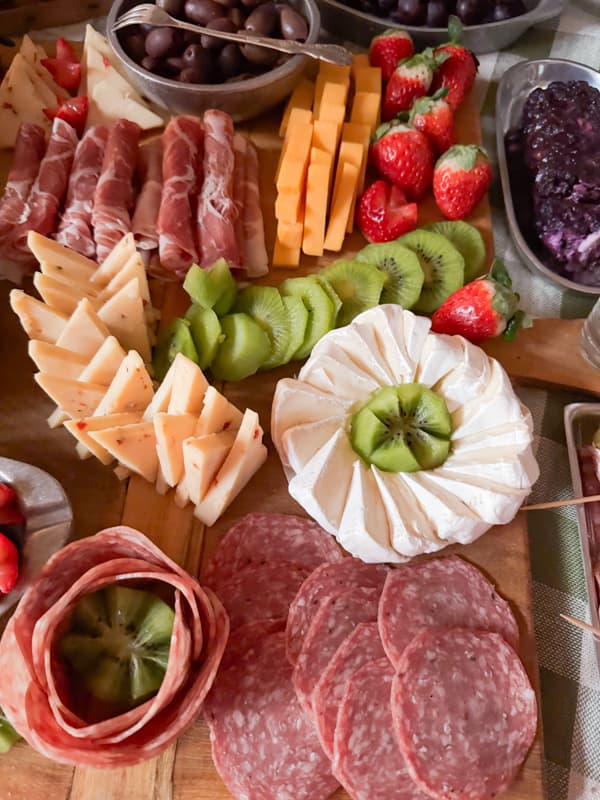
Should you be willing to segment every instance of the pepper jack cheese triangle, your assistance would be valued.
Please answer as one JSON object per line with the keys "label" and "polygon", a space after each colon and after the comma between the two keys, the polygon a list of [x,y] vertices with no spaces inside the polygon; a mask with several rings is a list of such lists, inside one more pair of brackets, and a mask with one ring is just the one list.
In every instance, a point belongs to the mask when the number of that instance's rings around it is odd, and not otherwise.
{"label": "pepper jack cheese triangle", "polygon": [[66,314],[51,308],[44,303],[28,295],[20,289],[13,289],[9,294],[11,308],[17,315],[22,326],[30,339],[35,339],[45,342],[55,344],[66,326],[69,318]]}
{"label": "pepper jack cheese triangle", "polygon": [[74,419],[92,415],[102,400],[107,388],[101,385],[63,378],[59,376],[42,373],[35,373],[34,378],[38,384],[65,414]]}
{"label": "pepper jack cheese triangle", "polygon": [[154,426],[152,422],[140,422],[134,424],[119,426],[97,431],[89,431],[90,437],[104,448],[124,467],[140,475],[150,482],[155,482],[158,469],[158,458]]}
{"label": "pepper jack cheese triangle", "polygon": [[144,360],[149,363],[151,359],[151,348],[144,313],[144,304],[140,292],[138,280],[133,278],[104,303],[98,311],[98,316],[118,339],[126,349],[135,349],[141,354]]}
{"label": "pepper jack cheese triangle", "polygon": [[95,415],[100,416],[114,413],[131,412],[138,412],[142,413],[151,401],[154,395],[154,391],[152,381],[139,354],[135,351],[130,351],[122,362],[113,380],[104,395],[96,410]]}
{"label": "pepper jack cheese triangle", "polygon": [[204,436],[191,438],[183,443],[183,456],[185,476],[184,480],[186,493],[193,504],[198,505],[205,497],[209,488],[226,459],[235,441],[236,432],[232,430],[227,430],[219,433],[215,433]]}
{"label": "pepper jack cheese triangle", "polygon": [[75,310],[69,318],[62,332],[56,341],[57,345],[91,358],[110,334],[109,330],[99,317],[95,310],[87,298],[83,298],[79,302]]}
{"label": "pepper jack cheese triangle", "polygon": [[127,355],[116,338],[113,336],[108,336],[82,371],[79,379],[98,383],[108,387],[113,380],[121,364]]}
{"label": "pepper jack cheese triangle", "polygon": [[184,471],[183,441],[192,436],[197,420],[196,415],[188,413],[177,414],[159,413],[153,419],[156,438],[156,443],[161,475],[169,487],[175,487],[183,477]]}
{"label": "pepper jack cheese triangle", "polygon": [[88,361],[84,356],[41,340],[29,340],[28,353],[40,372],[56,375],[74,380],[78,380]]}
{"label": "pepper jack cheese triangle", "polygon": [[64,423],[64,427],[78,440],[78,452],[82,458],[93,455],[105,465],[109,465],[115,458],[103,447],[89,436],[90,432],[140,422],[140,413],[128,413],[120,413],[97,417],[91,416],[75,420],[69,420]]}

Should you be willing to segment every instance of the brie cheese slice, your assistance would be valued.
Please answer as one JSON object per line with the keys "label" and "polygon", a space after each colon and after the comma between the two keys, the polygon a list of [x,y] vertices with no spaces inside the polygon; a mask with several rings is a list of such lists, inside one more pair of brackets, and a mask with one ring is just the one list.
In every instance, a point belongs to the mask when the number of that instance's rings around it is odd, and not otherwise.
{"label": "brie cheese slice", "polygon": [[30,339],[35,339],[52,344],[57,343],[67,324],[68,316],[61,312],[51,308],[43,302],[28,295],[20,289],[12,289],[9,295],[10,304],[12,309],[17,315],[22,326]]}
{"label": "brie cheese slice", "polygon": [[87,366],[87,359],[81,355],[49,343],[38,340],[30,340],[28,346],[28,353],[40,372],[75,380],[79,379],[82,371]]}
{"label": "brie cheese slice", "polygon": [[349,399],[358,404],[367,402],[371,395],[380,388],[379,383],[372,377],[357,368],[339,361],[328,355],[325,355],[318,359],[309,359],[300,372],[299,379],[304,382],[323,392]]}
{"label": "brie cheese slice", "polygon": [[331,417],[295,426],[285,431],[282,438],[281,457],[284,467],[289,467],[295,472],[300,472],[304,467],[323,446],[328,441],[341,429],[339,417]]}
{"label": "brie cheese slice", "polygon": [[490,360],[485,352],[461,337],[459,337],[463,352],[463,360],[437,384],[436,389],[444,397],[448,409],[451,414],[466,403],[473,403],[484,394],[491,377]]}
{"label": "brie cheese slice", "polygon": [[358,371],[371,377],[382,385],[391,385],[395,383],[394,377],[380,353],[377,346],[373,351],[359,333],[358,326],[346,327],[339,330],[335,340],[325,336],[313,348],[312,355],[317,359],[327,355],[350,368],[354,368]]}
{"label": "brie cheese slice", "polygon": [[415,382],[419,382],[429,388],[435,388],[445,376],[460,365],[464,358],[464,352],[461,341],[461,337],[440,334],[427,337],[422,353],[415,376]]}
{"label": "brie cheese slice", "polygon": [[75,419],[64,422],[64,426],[78,441],[78,452],[82,458],[93,455],[105,465],[109,465],[114,461],[114,457],[96,441],[90,437],[89,433],[131,424],[139,422],[140,418],[139,413],[124,413],[112,414],[105,416],[92,416],[79,419]]}
{"label": "brie cheese slice", "polygon": [[518,492],[502,491],[498,488],[488,485],[483,481],[476,483],[471,482],[466,478],[462,480],[458,477],[443,469],[433,470],[428,477],[431,483],[436,486],[442,491],[455,496],[488,525],[505,524],[511,521],[516,514],[529,490],[523,490]]}
{"label": "brie cheese slice", "polygon": [[147,481],[154,482],[157,476],[158,464],[158,459],[154,426],[152,422],[140,422],[96,431],[88,431],[90,437],[109,452],[123,467],[142,476]]}

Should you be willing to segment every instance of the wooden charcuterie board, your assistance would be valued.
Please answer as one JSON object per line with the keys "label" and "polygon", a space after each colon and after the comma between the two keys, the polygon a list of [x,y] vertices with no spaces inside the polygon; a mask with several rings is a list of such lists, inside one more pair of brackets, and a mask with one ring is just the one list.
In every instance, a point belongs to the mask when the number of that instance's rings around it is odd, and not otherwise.
{"label": "wooden charcuterie board", "polygon": [[[304,514],[290,497],[279,461],[267,435],[269,459],[215,527],[207,531],[193,518],[191,510],[176,508],[171,493],[162,497],[140,478],[132,478],[127,485],[119,483],[113,473],[92,460],[80,462],[66,430],[49,430],[45,421],[53,406],[34,385],[32,366],[26,354],[26,338],[8,307],[10,285],[0,283],[0,335],[6,353],[0,361],[0,454],[38,464],[61,481],[75,508],[75,536],[88,535],[106,526],[122,522],[144,531],[168,554],[195,575],[234,519],[252,510]],[[230,797],[212,765],[207,729],[200,719],[176,744],[160,757],[133,768],[104,771],[58,765],[43,758],[25,744],[16,745],[7,756],[0,757],[0,782],[3,797],[26,797],[33,800],[140,800],[225,800]],[[520,515],[509,525],[493,529],[474,544],[455,549],[482,569],[510,601],[517,614],[521,632],[521,656],[536,687],[538,680],[531,602],[531,584],[527,529],[524,515]],[[261,190],[269,248],[274,241],[274,174],[280,143],[276,131],[277,113],[247,128],[259,149],[261,162]],[[297,371],[296,364],[225,386],[225,394],[241,408],[248,406],[258,411],[266,434],[269,430],[271,402],[276,381]],[[543,800],[541,722],[537,739],[516,781],[504,795],[507,800]],[[350,256],[365,244],[358,233],[346,239],[344,252],[319,259],[305,258],[300,269],[274,271],[261,282],[276,284],[289,275],[313,271],[340,256]],[[181,288],[173,284],[156,290],[162,298],[163,323],[184,310],[188,302]],[[479,141],[479,123],[474,105],[466,105],[458,116],[459,141]],[[491,219],[487,201],[481,205],[472,221],[483,231],[491,261]],[[431,200],[421,207],[421,224],[438,217]],[[5,174],[10,160],[5,153],[0,154],[0,180]],[[499,358],[509,365],[514,361],[499,351]],[[341,789],[333,797],[348,797]],[[518,340],[513,355],[521,346]]]}

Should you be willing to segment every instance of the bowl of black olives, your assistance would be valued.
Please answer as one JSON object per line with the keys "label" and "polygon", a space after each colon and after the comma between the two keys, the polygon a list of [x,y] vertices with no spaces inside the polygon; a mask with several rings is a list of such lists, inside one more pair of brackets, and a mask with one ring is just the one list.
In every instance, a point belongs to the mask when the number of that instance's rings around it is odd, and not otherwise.
{"label": "bowl of black olives", "polygon": [[373,37],[395,27],[401,28],[409,32],[417,49],[448,42],[448,22],[450,15],[457,15],[463,26],[461,43],[473,52],[481,54],[498,51],[511,45],[530,27],[560,14],[567,0],[318,0],[321,13],[323,27],[337,37],[358,43],[367,47]]}
{"label": "bowl of black olives", "polygon": [[[209,108],[218,108],[230,113],[236,122],[257,116],[282,101],[291,92],[301,76],[307,60],[305,56],[290,56],[250,44],[240,45],[203,34],[171,28],[146,25],[130,26],[113,33],[112,24],[123,14],[136,6],[140,0],[116,0],[109,13],[107,24],[109,42],[129,79],[139,92],[171,113],[200,113]],[[315,0],[156,0],[156,4],[173,16],[208,28],[228,32],[244,31],[256,35],[313,43],[317,41],[320,27],[320,14]]]}

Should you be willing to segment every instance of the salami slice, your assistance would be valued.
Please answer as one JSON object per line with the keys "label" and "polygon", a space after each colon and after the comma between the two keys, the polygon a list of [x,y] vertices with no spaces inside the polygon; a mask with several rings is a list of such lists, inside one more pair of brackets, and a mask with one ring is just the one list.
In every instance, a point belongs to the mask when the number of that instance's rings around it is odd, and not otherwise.
{"label": "salami slice", "polygon": [[393,666],[397,666],[408,643],[423,627],[440,626],[463,627],[498,632],[513,647],[517,648],[519,635],[517,622],[509,605],[496,591],[493,586],[476,567],[456,556],[443,557],[401,567],[390,572],[382,593],[379,611],[379,628],[384,649]]}
{"label": "salami slice", "polygon": [[430,796],[442,800],[492,800],[512,782],[534,739],[537,726],[537,708],[535,694],[518,656],[499,634],[453,628],[429,628],[420,632],[405,650],[393,681],[391,706],[395,732],[410,775],[418,786]]}
{"label": "salami slice", "polygon": [[294,687],[302,708],[312,717],[313,706],[312,701],[312,693],[341,643],[360,623],[377,621],[377,606],[380,594],[379,589],[355,587],[347,591],[327,598],[323,600],[308,630],[293,673]]}
{"label": "salami slice", "polygon": [[209,726],[214,763],[223,781],[233,796],[239,800],[325,800],[338,786],[331,773],[331,764],[322,751],[312,725],[304,716],[295,696],[291,679],[291,668],[285,656],[285,638],[282,632],[266,636],[234,665],[220,674],[205,704],[205,713]]}
{"label": "salami slice", "polygon": [[334,736],[338,714],[348,682],[355,672],[368,663],[386,658],[381,643],[377,623],[360,623],[338,648],[314,690],[312,699],[316,728],[322,746],[327,755],[332,759],[334,748]]}
{"label": "salami slice", "polygon": [[277,514],[251,513],[238,520],[229,530],[222,540],[207,566],[202,578],[204,584],[216,587],[240,570],[248,566],[268,563],[274,560],[287,561],[313,570],[324,562],[340,561],[343,557],[340,549],[333,538],[316,523],[306,518],[291,515]]}
{"label": "salami slice", "polygon": [[353,800],[426,800],[426,795],[418,790],[408,773],[405,762],[394,735],[390,702],[391,689],[394,671],[386,657],[363,665],[349,680],[340,708],[335,733],[333,771]]}
{"label": "salami slice", "polygon": [[288,658],[292,664],[296,663],[308,628],[323,599],[328,596],[341,592],[355,586],[382,590],[388,571],[386,566],[366,564],[358,559],[349,557],[332,564],[323,564],[315,570],[303,585],[290,607],[286,631]]}
{"label": "salami slice", "polygon": [[237,628],[234,634],[229,637],[227,644],[219,669],[220,673],[234,664],[252,647],[256,646],[263,638],[273,633],[279,633],[285,631],[285,621],[281,618],[275,619],[259,620],[245,624]]}
{"label": "salami slice", "polygon": [[311,572],[305,567],[282,561],[273,561],[259,566],[250,566],[239,571],[227,581],[220,584],[217,593],[229,616],[232,631],[242,625],[259,620],[274,619],[286,620],[290,604],[304,581]]}

